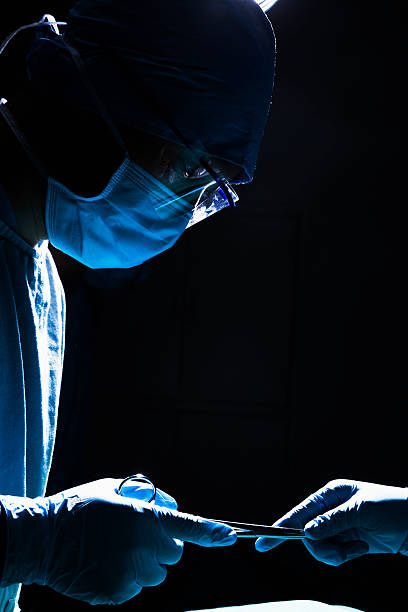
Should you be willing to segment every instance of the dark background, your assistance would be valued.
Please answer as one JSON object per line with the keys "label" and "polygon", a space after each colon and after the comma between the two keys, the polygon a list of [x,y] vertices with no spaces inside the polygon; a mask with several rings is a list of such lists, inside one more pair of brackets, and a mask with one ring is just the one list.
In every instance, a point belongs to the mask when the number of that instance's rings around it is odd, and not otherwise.
{"label": "dark background", "polygon": [[[216,518],[269,524],[332,478],[347,478],[400,486],[407,486],[407,431],[405,377],[405,227],[401,216],[406,202],[404,156],[405,129],[402,96],[406,71],[400,45],[403,36],[400,15],[386,3],[315,0],[282,0],[268,13],[276,31],[278,50],[274,99],[253,184],[239,188],[240,204],[236,211],[225,211],[185,233],[175,247],[140,268],[129,271],[92,272],[54,251],[67,296],[67,345],[55,458],[47,492],[51,493],[104,476],[124,476],[141,470],[178,499],[181,510]],[[288,542],[270,553],[260,554],[245,540],[228,549],[203,549],[187,544],[180,565],[169,569],[168,580],[158,587],[147,589],[121,610],[180,612],[205,607],[296,599],[308,599],[354,606],[366,612],[400,610],[398,602],[406,598],[407,558],[397,555],[370,555],[336,568],[315,561],[299,542]],[[21,601],[24,612],[89,610],[89,606],[36,586],[25,588]],[[32,2],[27,10],[9,7],[10,19],[1,21],[1,35],[48,12],[62,19],[71,2]]]}

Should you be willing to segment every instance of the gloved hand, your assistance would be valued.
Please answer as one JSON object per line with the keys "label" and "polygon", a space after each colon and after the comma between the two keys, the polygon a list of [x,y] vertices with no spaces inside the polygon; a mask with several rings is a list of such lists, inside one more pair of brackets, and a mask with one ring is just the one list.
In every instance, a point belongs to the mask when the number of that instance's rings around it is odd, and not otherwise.
{"label": "gloved hand", "polygon": [[20,582],[45,584],[63,594],[93,604],[122,603],[135,596],[146,586],[156,586],[166,578],[166,566],[176,564],[181,558],[184,540],[206,547],[232,544],[237,540],[234,531],[224,525],[179,512],[170,506],[177,506],[174,500],[162,492],[158,492],[158,501],[171,507],[163,507],[116,494],[121,480],[107,478],[83,485],[49,497],[28,498],[0,495],[0,501],[7,520],[8,542],[5,564],[0,586],[6,586]]}
{"label": "gloved hand", "polygon": [[[306,537],[303,541],[310,553],[319,561],[335,566],[368,553],[397,553],[408,554],[408,488],[382,485],[343,479],[332,481],[310,496],[273,525],[304,529]],[[262,537],[255,542],[257,551],[271,550],[284,541]]]}

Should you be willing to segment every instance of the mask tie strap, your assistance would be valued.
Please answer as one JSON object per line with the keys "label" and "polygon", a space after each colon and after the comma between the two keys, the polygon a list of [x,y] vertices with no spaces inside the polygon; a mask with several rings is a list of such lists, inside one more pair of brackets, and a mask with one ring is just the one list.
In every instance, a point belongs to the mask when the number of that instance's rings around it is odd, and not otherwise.
{"label": "mask tie strap", "polygon": [[0,113],[9,127],[16,137],[33,164],[45,180],[48,181],[49,174],[42,163],[33,152],[24,135],[7,106],[7,100],[4,98],[0,98]]}
{"label": "mask tie strap", "polygon": [[64,35],[59,32],[58,25],[69,25],[65,22],[57,22],[51,14],[46,14],[41,18],[41,23],[47,24],[69,53],[78,71],[84,86],[95,103],[100,113],[109,127],[115,139],[126,155],[129,157],[128,149],[113,120],[105,105],[102,101],[95,88],[91,82],[85,65],[77,49],[67,42]]}
{"label": "mask tie strap", "polygon": [[[48,180],[49,174],[44,166],[34,153],[18,124],[7,106],[7,100],[1,96],[0,101],[0,113],[8,126],[12,131],[18,140],[31,161],[42,177],[46,180]],[[66,25],[66,22],[56,22],[55,19],[48,15],[45,15],[41,21],[22,26],[10,34],[0,45],[0,56],[1,56],[9,44],[20,32],[33,28],[37,28],[51,21],[50,26],[55,33],[59,33],[58,25]]]}
{"label": "mask tie strap", "polygon": [[80,56],[79,52],[66,41],[64,35],[59,35],[59,39],[70,54],[75,65],[80,75],[82,82],[96,105],[100,113],[110,129],[115,139],[126,155],[128,158],[129,156],[128,149],[113,120],[105,105],[96,91],[88,76],[86,67]]}

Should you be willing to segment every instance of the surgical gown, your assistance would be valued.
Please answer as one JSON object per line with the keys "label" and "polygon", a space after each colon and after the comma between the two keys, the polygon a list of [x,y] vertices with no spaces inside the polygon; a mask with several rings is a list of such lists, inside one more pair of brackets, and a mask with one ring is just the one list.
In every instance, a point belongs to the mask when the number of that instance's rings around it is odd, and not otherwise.
{"label": "surgical gown", "polygon": [[[20,238],[16,231],[16,223],[11,205],[0,186],[0,494],[35,497],[44,495],[53,453],[63,363],[65,320],[65,299],[63,289],[46,240],[33,248]],[[19,584],[8,588],[0,588],[0,612],[15,612],[19,610],[18,603]]]}

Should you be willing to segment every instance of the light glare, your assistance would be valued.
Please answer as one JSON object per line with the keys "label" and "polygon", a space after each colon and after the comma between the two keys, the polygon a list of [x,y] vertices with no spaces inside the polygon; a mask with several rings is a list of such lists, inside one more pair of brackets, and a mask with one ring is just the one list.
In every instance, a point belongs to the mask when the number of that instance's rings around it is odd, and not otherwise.
{"label": "light glare", "polygon": [[278,1],[276,0],[257,0],[257,2],[266,14],[266,12]]}

